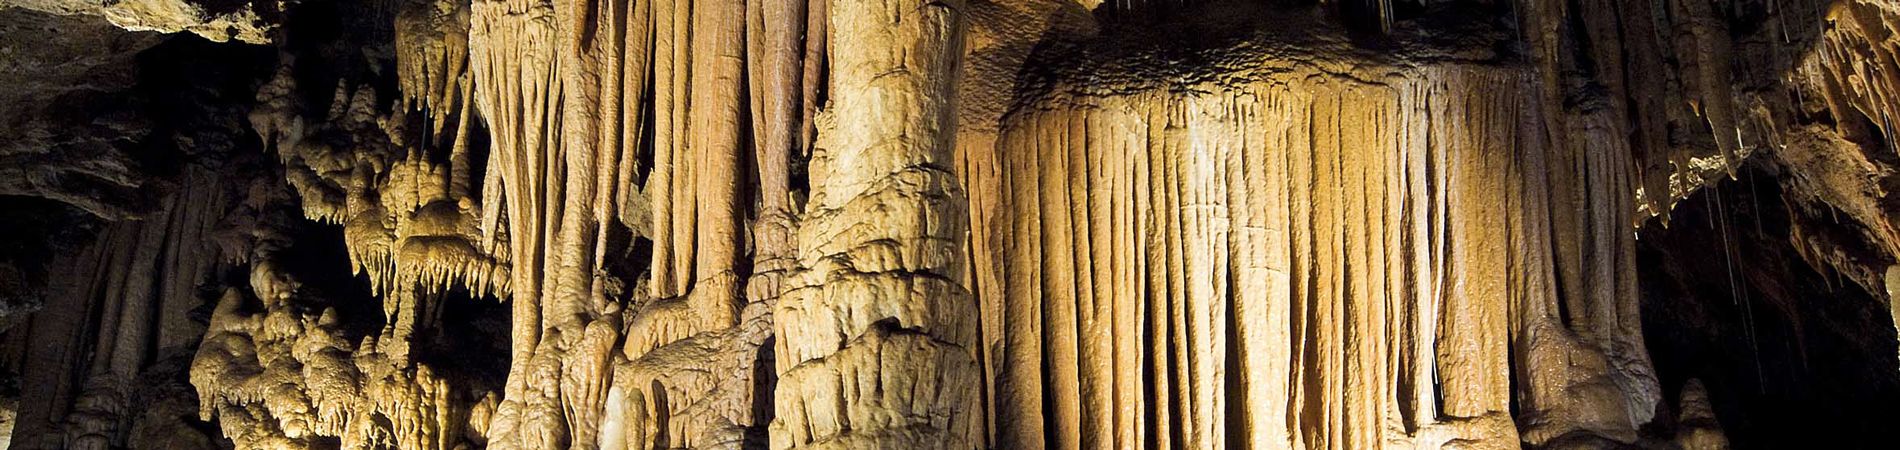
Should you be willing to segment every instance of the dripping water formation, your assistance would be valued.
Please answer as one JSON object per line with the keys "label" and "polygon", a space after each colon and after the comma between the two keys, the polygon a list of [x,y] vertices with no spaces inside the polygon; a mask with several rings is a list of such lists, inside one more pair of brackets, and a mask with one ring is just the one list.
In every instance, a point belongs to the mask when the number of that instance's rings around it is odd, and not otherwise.
{"label": "dripping water formation", "polygon": [[1900,388],[1900,152],[1900,1],[1870,0],[0,0],[0,449],[1365,449],[1369,448],[1738,449],[1891,447]]}

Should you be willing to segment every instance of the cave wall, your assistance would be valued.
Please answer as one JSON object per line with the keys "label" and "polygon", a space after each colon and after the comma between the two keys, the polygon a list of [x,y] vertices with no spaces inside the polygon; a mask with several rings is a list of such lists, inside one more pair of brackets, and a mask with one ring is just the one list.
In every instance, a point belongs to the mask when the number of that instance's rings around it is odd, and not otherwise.
{"label": "cave wall", "polygon": [[[5,148],[8,209],[60,213],[3,224],[16,230],[75,229],[7,254],[0,284],[31,315],[7,332],[5,366],[22,374],[15,444],[25,448],[1352,448],[1673,447],[1777,446],[1795,427],[1762,407],[1847,396],[1828,390],[1744,391],[1813,382],[1807,372],[1747,385],[1737,364],[1694,356],[1706,348],[1733,349],[1735,313],[1706,313],[1738,288],[1707,285],[1715,263],[1690,221],[1763,222],[1775,233],[1750,235],[1753,289],[1776,306],[1773,327],[1847,314],[1846,332],[1801,344],[1830,361],[1895,353],[1887,296],[1900,248],[1884,196],[1899,158],[1890,142],[1896,6],[1883,1],[1182,2],[667,0],[388,0],[291,4],[122,2],[95,8],[39,2],[5,10],[7,42],[24,42],[52,23],[86,30],[44,54],[99,54],[84,68],[23,59],[0,74],[41,84],[11,96],[3,131],[32,139]],[[1748,162],[1785,200],[1779,217],[1680,207]],[[1817,374],[1857,373],[1856,392],[1886,392],[1896,371],[1825,365]],[[1827,306],[1795,302],[1819,274],[1832,274]],[[81,115],[40,107],[86,82]],[[109,134],[45,132],[89,120]],[[1804,351],[1756,354],[1755,365],[1809,355]]]}

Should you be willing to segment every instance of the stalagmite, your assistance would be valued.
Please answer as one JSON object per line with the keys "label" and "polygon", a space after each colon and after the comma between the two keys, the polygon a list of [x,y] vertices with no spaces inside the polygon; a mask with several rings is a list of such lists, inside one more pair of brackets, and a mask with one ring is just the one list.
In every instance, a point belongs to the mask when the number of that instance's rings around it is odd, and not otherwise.
{"label": "stalagmite", "polygon": [[[1900,389],[1895,347],[1900,206],[1884,199],[1900,179],[1892,112],[1900,104],[1899,7],[1883,0],[1468,2],[1360,0],[1284,2],[1033,0],[450,0],[227,2],[18,0],[0,18],[0,130],[0,360],[0,427],[19,448],[807,449],[1743,448],[1789,444],[1775,434],[1812,433],[1815,445],[1879,443],[1864,424],[1773,421],[1805,406],[1886,404]],[[1895,413],[1859,410],[1813,416],[1883,423]],[[216,44],[127,30],[184,31],[231,44]],[[33,34],[64,33],[35,47]]]}
{"label": "stalagmite", "polygon": [[1722,450],[1730,448],[1729,442],[1723,433],[1710,404],[1707,391],[1699,381],[1691,379],[1682,389],[1680,404],[1681,415],[1679,422],[1692,431],[1678,434],[1676,441],[1684,450]]}

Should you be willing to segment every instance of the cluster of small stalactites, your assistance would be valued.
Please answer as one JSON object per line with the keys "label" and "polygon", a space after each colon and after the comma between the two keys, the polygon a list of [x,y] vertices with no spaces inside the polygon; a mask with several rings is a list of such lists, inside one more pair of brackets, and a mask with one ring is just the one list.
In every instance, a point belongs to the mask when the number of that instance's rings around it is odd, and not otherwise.
{"label": "cluster of small stalactites", "polygon": [[367,276],[373,292],[383,296],[395,289],[419,289],[425,293],[440,293],[455,288],[464,289],[475,297],[505,297],[509,294],[510,268],[506,263],[476,250],[468,241],[450,237],[428,236],[397,237],[384,235],[382,240],[350,241],[348,252],[354,273]]}
{"label": "cluster of small stalactites", "polygon": [[[400,151],[409,140],[399,118],[407,111],[376,111],[377,93],[368,87],[352,90],[340,85],[322,121],[311,121],[296,96],[290,63],[286,63],[269,83],[258,90],[258,106],[251,114],[252,125],[286,166],[286,178],[299,196],[304,215],[315,222],[344,225],[349,257],[355,273],[368,275],[375,292],[383,295],[393,289],[419,288],[432,293],[460,287],[477,296],[507,296],[509,283],[507,255],[491,242],[478,227],[480,212],[471,207],[469,155],[457,150],[446,163],[431,162],[418,150]],[[445,85],[439,70],[423,70],[422,85],[446,92],[424,96],[456,104],[455,84]],[[444,110],[425,107],[438,101],[425,101],[420,104],[440,127],[451,120]],[[338,147],[339,135],[349,146]]]}

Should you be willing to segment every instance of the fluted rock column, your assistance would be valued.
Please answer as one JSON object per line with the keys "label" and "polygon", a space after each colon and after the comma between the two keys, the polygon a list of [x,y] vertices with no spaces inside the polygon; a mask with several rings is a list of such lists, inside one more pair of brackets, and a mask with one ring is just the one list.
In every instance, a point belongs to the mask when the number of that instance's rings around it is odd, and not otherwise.
{"label": "fluted rock column", "polygon": [[968,202],[953,171],[954,84],[962,48],[960,1],[868,0],[832,3],[828,29],[843,39],[831,39],[831,98],[827,110],[817,119],[819,136],[810,166],[812,194],[796,237],[799,268],[776,307],[778,381],[771,448],[973,448],[982,444],[982,409],[979,401],[980,371],[973,354],[978,323],[975,302],[963,281]]}

